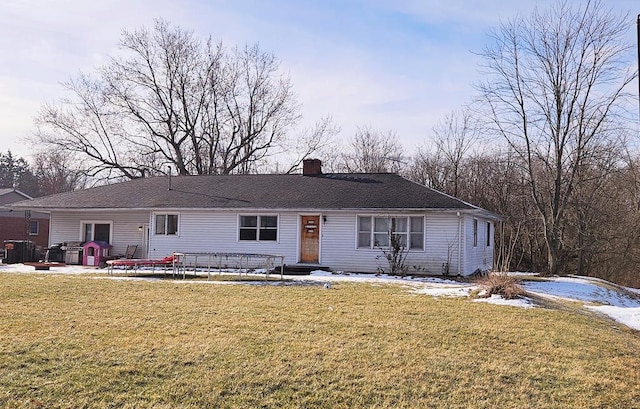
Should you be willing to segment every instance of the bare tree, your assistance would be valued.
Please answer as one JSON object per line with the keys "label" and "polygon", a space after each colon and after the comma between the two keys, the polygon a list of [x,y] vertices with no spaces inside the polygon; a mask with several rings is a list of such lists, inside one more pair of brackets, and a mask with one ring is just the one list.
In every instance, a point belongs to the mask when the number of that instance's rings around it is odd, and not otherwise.
{"label": "bare tree", "polygon": [[450,178],[449,171],[446,161],[439,149],[433,149],[428,146],[424,145],[418,147],[405,173],[408,178],[418,183],[446,193],[451,191],[449,183]]}
{"label": "bare tree", "polygon": [[332,150],[335,145],[335,136],[339,133],[340,129],[333,121],[332,117],[328,116],[322,118],[311,127],[307,128],[296,134],[296,137],[290,138],[281,145],[279,151],[273,153],[274,159],[272,163],[265,161],[263,171],[271,173],[281,173],[290,174],[301,170],[304,159],[314,156],[323,158],[327,158],[327,162],[323,161],[323,166],[326,170],[331,162]]}
{"label": "bare tree", "polygon": [[407,176],[415,181],[457,197],[460,192],[461,174],[462,168],[471,149],[480,138],[480,127],[470,108],[466,107],[461,110],[453,111],[445,116],[443,120],[437,123],[432,130],[433,136],[431,141],[419,147],[407,171]]}
{"label": "bare tree", "polygon": [[466,108],[459,111],[455,111],[445,116],[443,121],[434,126],[433,131],[437,148],[450,170],[450,176],[452,180],[453,189],[450,193],[454,196],[458,196],[459,192],[460,174],[460,168],[465,156],[479,139],[480,135],[480,131],[477,120],[469,109]]}
{"label": "bare tree", "polygon": [[376,131],[368,127],[359,127],[351,140],[345,152],[340,155],[338,168],[347,172],[361,172],[368,173],[391,172],[399,173],[403,166],[403,157],[404,151],[394,132],[390,131],[384,132]]}
{"label": "bare tree", "polygon": [[567,210],[581,176],[580,169],[603,149],[617,149],[616,137],[625,96],[625,88],[637,75],[630,70],[630,46],[623,41],[629,26],[628,16],[617,16],[603,7],[599,0],[585,2],[584,6],[574,9],[565,2],[558,3],[547,11],[535,10],[529,18],[519,18],[502,25],[493,34],[494,43],[482,52],[485,62],[484,68],[489,79],[479,86],[494,131],[500,135],[521,158],[531,197],[542,223],[547,251],[547,272],[552,275],[561,272],[564,264],[564,235],[567,224]]}
{"label": "bare tree", "polygon": [[32,162],[33,172],[38,181],[39,191],[40,195],[48,195],[85,188],[87,179],[83,171],[77,166],[78,162],[68,151],[58,150],[47,152],[40,152],[35,155]]}
{"label": "bare tree", "polygon": [[[38,129],[37,140],[49,150],[65,149],[83,158],[88,176],[104,178],[132,178],[165,173],[169,164],[180,174],[213,174],[250,173],[271,154],[282,150],[290,133],[300,119],[300,110],[290,79],[280,72],[278,59],[272,54],[262,51],[257,45],[228,49],[220,43],[215,44],[209,39],[203,42],[190,33],[160,19],[151,30],[124,31],[120,43],[120,53],[99,69],[96,76],[80,75],[64,84],[72,96],[58,104],[43,106],[37,120]],[[312,143],[323,136],[321,129]]]}

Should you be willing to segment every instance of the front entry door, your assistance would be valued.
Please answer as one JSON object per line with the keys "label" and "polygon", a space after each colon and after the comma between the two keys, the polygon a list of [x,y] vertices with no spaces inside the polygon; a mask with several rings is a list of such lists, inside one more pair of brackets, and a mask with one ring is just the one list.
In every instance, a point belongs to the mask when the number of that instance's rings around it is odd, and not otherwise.
{"label": "front entry door", "polygon": [[319,263],[319,236],[320,224],[319,226],[320,216],[301,216],[301,239],[300,262],[305,263]]}

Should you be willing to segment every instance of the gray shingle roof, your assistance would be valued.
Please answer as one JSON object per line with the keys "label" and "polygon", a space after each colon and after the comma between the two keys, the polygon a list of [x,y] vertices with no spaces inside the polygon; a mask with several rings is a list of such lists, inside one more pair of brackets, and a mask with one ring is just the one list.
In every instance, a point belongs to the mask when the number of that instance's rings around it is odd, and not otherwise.
{"label": "gray shingle roof", "polygon": [[163,209],[243,209],[455,209],[476,209],[474,206],[442,193],[410,181],[395,174],[324,174],[311,176],[295,175],[227,175],[205,176],[175,176],[171,178],[171,190],[168,189],[167,177],[152,177],[38,198],[14,206],[35,209]]}

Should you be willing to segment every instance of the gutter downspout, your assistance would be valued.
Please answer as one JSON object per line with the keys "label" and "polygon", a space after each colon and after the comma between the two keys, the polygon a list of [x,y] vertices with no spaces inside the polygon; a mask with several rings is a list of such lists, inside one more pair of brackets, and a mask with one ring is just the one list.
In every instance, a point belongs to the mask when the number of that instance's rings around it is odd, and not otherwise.
{"label": "gutter downspout", "polygon": [[457,212],[458,222],[458,275],[462,275],[462,270],[461,266],[462,260],[462,218],[460,212]]}

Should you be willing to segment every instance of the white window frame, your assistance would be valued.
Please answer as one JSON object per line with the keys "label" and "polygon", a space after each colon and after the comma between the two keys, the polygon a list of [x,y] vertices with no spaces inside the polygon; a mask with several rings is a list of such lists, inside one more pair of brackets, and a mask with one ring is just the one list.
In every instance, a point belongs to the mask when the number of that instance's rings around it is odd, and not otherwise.
{"label": "white window frame", "polygon": [[[264,213],[248,213],[246,214],[238,214],[237,221],[237,226],[236,230],[237,236],[236,238],[237,242],[262,243],[279,243],[280,225],[280,214]],[[264,217],[276,217],[276,227],[265,227],[264,230],[275,230],[276,234],[274,240],[260,239],[261,224],[261,219]],[[255,229],[256,235],[256,239],[241,239],[241,229]],[[255,228],[248,226],[241,226],[242,218],[245,217],[256,217],[256,224]]]}
{"label": "white window frame", "polygon": [[[426,248],[425,229],[425,215],[410,215],[394,214],[388,215],[364,214],[356,215],[356,233],[355,246],[357,250],[368,250],[384,248],[389,248],[390,242],[389,238],[393,235],[401,235],[405,237],[406,249],[412,252],[424,252]],[[360,222],[361,218],[369,218],[370,222],[369,237],[369,246],[360,246],[360,235],[366,233],[360,230]],[[406,230],[402,232],[392,231],[393,219],[406,219]],[[387,232],[376,231],[375,223],[375,219],[387,219]],[[421,234],[422,241],[422,246],[418,248],[410,246],[412,235]],[[411,222],[412,218],[421,218],[421,231],[411,231]],[[387,235],[388,241],[385,246],[376,245],[375,235]]]}
{"label": "white window frame", "polygon": [[473,218],[473,247],[477,247],[478,245],[478,219]]}
{"label": "white window frame", "polygon": [[[39,220],[30,220],[29,233],[30,236],[35,236],[39,235],[39,229],[40,225]],[[33,231],[32,226],[34,226],[34,222],[35,224],[35,232]]]}
{"label": "white window frame", "polygon": [[490,221],[487,221],[486,224],[487,231],[486,232],[486,246],[489,247],[491,246],[491,227],[492,225]]}
{"label": "white window frame", "polygon": [[112,244],[113,242],[113,220],[81,220],[80,223],[79,240],[85,242],[85,235],[84,237],[85,230],[85,225],[90,224],[92,225],[91,238],[92,239],[87,241],[95,241],[95,224],[109,224],[109,243]]}
{"label": "white window frame", "polygon": [[[180,235],[180,226],[181,216],[179,212],[154,212],[152,222],[153,220],[153,236],[165,236],[176,237]],[[176,225],[176,230],[174,234],[167,233],[168,228],[169,224],[169,216],[174,216],[177,218]],[[164,227],[164,232],[157,232],[157,216],[165,216]]]}

